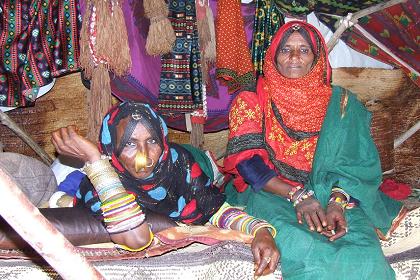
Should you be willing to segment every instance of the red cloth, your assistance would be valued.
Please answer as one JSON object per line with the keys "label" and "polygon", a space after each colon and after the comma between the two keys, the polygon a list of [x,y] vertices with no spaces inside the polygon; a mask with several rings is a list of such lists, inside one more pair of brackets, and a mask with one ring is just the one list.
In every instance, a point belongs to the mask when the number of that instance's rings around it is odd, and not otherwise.
{"label": "red cloth", "polygon": [[411,189],[409,185],[404,183],[399,183],[392,179],[385,179],[381,185],[380,186],[380,190],[390,197],[396,200],[403,200],[407,198],[411,193]]}
{"label": "red cloth", "polygon": [[218,0],[217,5],[216,32],[216,56],[216,72],[217,78],[220,82],[228,87],[229,93],[234,92],[242,87],[248,87],[255,84],[255,75],[253,65],[251,61],[251,55],[247,44],[244,24],[244,20],[241,14],[241,2],[237,0]]}

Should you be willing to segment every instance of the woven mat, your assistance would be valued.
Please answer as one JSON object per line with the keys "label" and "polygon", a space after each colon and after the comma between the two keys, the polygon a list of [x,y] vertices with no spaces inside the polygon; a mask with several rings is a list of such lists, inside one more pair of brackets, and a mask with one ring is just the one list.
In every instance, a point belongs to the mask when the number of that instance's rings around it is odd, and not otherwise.
{"label": "woven mat", "polygon": [[[94,265],[103,276],[107,279],[200,279],[210,280],[227,279],[235,280],[253,279],[254,266],[252,253],[249,246],[242,243],[231,241],[225,241],[212,246],[205,246],[191,250],[192,246],[157,257],[152,257],[139,259],[104,261],[95,262]],[[57,273],[51,269],[48,265],[33,261],[21,260],[4,260],[1,262],[0,279],[61,279]],[[258,279],[266,279],[282,279],[280,265],[273,274]]]}

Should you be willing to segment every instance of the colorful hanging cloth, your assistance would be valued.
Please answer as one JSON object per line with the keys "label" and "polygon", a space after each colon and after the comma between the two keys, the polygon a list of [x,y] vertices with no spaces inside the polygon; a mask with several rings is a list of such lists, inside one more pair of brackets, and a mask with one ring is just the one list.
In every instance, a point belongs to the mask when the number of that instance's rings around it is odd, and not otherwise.
{"label": "colorful hanging cloth", "polygon": [[169,14],[168,19],[170,20],[176,35],[176,40],[171,52],[162,56],[162,68],[160,78],[160,85],[158,101],[158,109],[164,113],[189,113],[203,108],[202,87],[202,80],[200,56],[199,41],[196,18],[195,1],[191,0],[171,0],[169,3]]}
{"label": "colorful hanging cloth", "polygon": [[351,32],[347,32],[342,39],[351,47],[360,52],[383,62],[394,65],[399,68],[402,68],[407,75],[420,87],[420,79],[418,75],[420,71],[420,58],[419,47],[420,29],[418,28],[420,21],[420,7],[417,0],[408,0],[406,3],[398,4],[360,19],[358,24],[378,41],[386,47],[402,61],[401,63],[373,43],[362,34],[357,28],[353,28]]}
{"label": "colorful hanging cloth", "polygon": [[41,87],[51,83],[55,77],[79,70],[78,60],[79,56],[79,34],[81,26],[81,19],[78,1],[74,0],[62,0],[58,1],[42,0],[22,0],[18,1],[8,0],[0,2],[0,106],[10,107],[19,106],[28,106],[33,103]]}
{"label": "colorful hanging cloth", "polygon": [[217,5],[216,32],[216,45],[217,51],[216,66],[217,70],[216,73],[217,77],[222,83],[227,85],[230,93],[240,90],[255,90],[255,75],[250,54],[250,50],[247,44],[243,17],[241,14],[241,5],[240,1],[234,0],[218,0]]}
{"label": "colorful hanging cloth", "polygon": [[256,0],[256,7],[254,25],[254,32],[252,44],[252,60],[257,77],[263,73],[263,63],[266,51],[270,44],[273,36],[277,31],[284,23],[284,16],[278,11],[277,7],[272,0]]}
{"label": "colorful hanging cloth", "polygon": [[[111,86],[113,94],[122,100],[133,100],[150,104],[153,108],[157,108],[158,100],[161,65],[160,57],[151,56],[146,53],[145,49],[147,33],[149,26],[149,20],[144,15],[142,0],[136,1],[123,1],[123,7],[124,17],[126,22],[132,61],[132,67],[129,74],[124,77],[120,77],[111,75]],[[228,113],[231,102],[235,96],[234,94],[229,94],[226,86],[222,85],[220,81],[215,78],[215,67],[210,69],[209,82],[206,87],[207,109],[207,119],[204,128],[205,132],[216,132],[228,128]],[[245,28],[248,44],[251,41],[255,10],[255,2],[240,5],[245,24]],[[185,118],[183,114],[168,114],[163,116],[169,127],[186,131]],[[217,13],[216,7],[217,0],[210,0],[210,6],[215,17]]]}

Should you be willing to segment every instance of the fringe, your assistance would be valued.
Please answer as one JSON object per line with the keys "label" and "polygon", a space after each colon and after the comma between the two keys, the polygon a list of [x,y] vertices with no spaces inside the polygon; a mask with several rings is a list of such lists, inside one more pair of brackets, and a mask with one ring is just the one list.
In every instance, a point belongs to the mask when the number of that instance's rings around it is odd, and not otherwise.
{"label": "fringe", "polygon": [[[112,105],[112,98],[110,84],[109,70],[119,76],[125,75],[131,69],[131,59],[127,32],[123,12],[121,6],[122,1],[114,0],[87,0],[86,5],[87,8],[84,16],[80,41],[81,47],[80,64],[84,71],[85,78],[91,79],[90,93],[88,97],[88,105],[90,109],[90,115],[88,123],[88,138],[96,142],[103,117]],[[93,18],[93,11],[94,11],[95,18]]]}
{"label": "fringe", "polygon": [[150,55],[162,55],[170,52],[172,49],[176,39],[175,33],[171,24],[171,23],[167,17],[169,13],[167,5],[164,0],[144,0],[143,3],[144,6],[145,16],[150,19],[150,23],[148,35],[146,41],[146,52]]}
{"label": "fringe", "polygon": [[91,14],[91,9],[90,5],[91,5],[90,0],[87,0],[86,5],[86,10],[85,14],[83,18],[83,22],[81,30],[79,45],[80,43],[80,53],[79,62],[81,66],[84,70],[84,74],[87,79],[91,78],[94,67],[94,64],[92,60],[91,55],[89,48],[89,25]]}
{"label": "fringe", "polygon": [[99,134],[102,121],[103,118],[112,105],[112,98],[110,84],[110,79],[108,70],[106,66],[101,62],[94,70],[92,76],[90,93],[88,97],[88,101],[89,111],[90,116],[88,119],[88,138],[95,143],[97,142],[97,138]]}
{"label": "fringe", "polygon": [[111,44],[108,43],[108,48],[110,48],[112,70],[116,75],[120,76],[124,75],[129,72],[132,64],[131,60],[130,51],[128,40],[127,30],[122,9],[121,5],[121,1],[117,1],[113,6],[113,10],[111,30]]}

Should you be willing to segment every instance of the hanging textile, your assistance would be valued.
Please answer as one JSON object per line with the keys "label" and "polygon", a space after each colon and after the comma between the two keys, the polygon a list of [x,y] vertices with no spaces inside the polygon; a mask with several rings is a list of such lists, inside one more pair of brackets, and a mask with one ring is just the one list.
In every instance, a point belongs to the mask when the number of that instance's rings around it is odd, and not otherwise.
{"label": "hanging textile", "polygon": [[[124,1],[122,6],[127,29],[130,48],[130,53],[132,60],[132,67],[129,74],[125,77],[111,76],[111,85],[112,93],[121,100],[132,100],[150,104],[153,108],[157,108],[159,88],[161,64],[161,58],[147,55],[145,48],[147,33],[149,26],[149,21],[144,16],[142,0],[137,1]],[[222,85],[220,81],[216,79],[214,66],[209,72],[209,81],[206,88],[207,104],[207,119],[204,128],[204,132],[213,132],[222,130],[228,128],[228,113],[231,102],[236,94],[229,94],[226,86]],[[251,42],[255,10],[255,2],[240,5],[245,25],[245,29],[248,45]],[[185,118],[183,114],[167,114],[163,116],[168,125],[172,128],[180,130],[186,131]],[[217,5],[217,0],[210,0],[210,7],[215,17],[217,13],[216,7]]]}
{"label": "hanging textile", "polygon": [[194,111],[203,107],[202,89],[202,79],[200,58],[199,41],[197,28],[195,4],[195,0],[169,0],[169,14],[168,19],[170,20],[176,35],[176,40],[171,52],[162,56],[161,60],[162,64],[158,102],[158,111],[165,113],[189,113]]}
{"label": "hanging textile", "polygon": [[254,32],[252,44],[252,60],[257,77],[263,73],[263,64],[265,53],[271,42],[272,37],[276,33],[280,26],[284,25],[284,16],[278,11],[277,7],[272,0],[256,0],[256,7],[254,25]]}
{"label": "hanging textile", "polygon": [[18,1],[10,0],[0,1],[0,106],[10,107],[19,106],[28,106],[33,103],[41,87],[51,83],[55,77],[79,70],[78,60],[79,56],[79,48],[78,44],[81,25],[81,19],[78,2],[74,0],[60,0],[56,1],[46,0],[22,0]]}
{"label": "hanging textile", "polygon": [[357,29],[353,27],[352,31],[344,34],[343,40],[351,47],[360,52],[383,62],[394,65],[399,68],[402,68],[409,77],[420,87],[420,79],[418,75],[420,71],[420,57],[418,41],[420,37],[420,29],[418,28],[420,20],[420,7],[417,0],[409,0],[405,3],[396,5],[370,15],[359,20],[359,25],[400,59],[405,65],[400,63],[369,40]]}
{"label": "hanging textile", "polygon": [[250,54],[250,50],[247,44],[243,18],[241,14],[241,5],[239,0],[218,0],[217,5],[216,32],[216,46],[217,50],[216,55],[217,78],[224,84],[228,86],[229,92],[233,92],[239,90],[255,90],[255,75]]}

